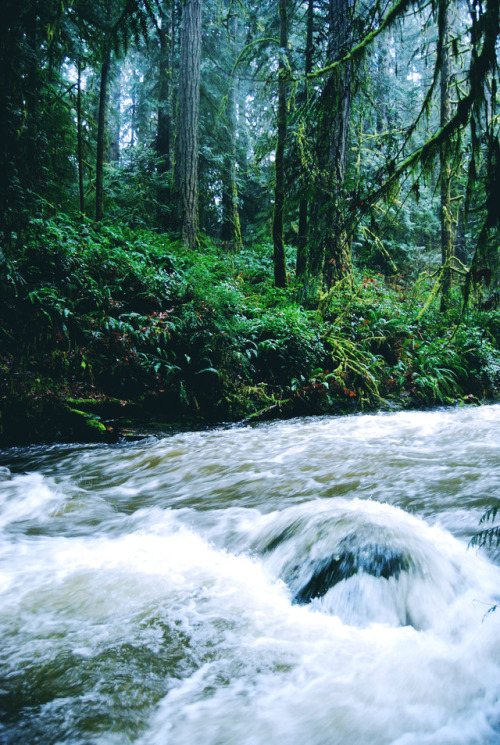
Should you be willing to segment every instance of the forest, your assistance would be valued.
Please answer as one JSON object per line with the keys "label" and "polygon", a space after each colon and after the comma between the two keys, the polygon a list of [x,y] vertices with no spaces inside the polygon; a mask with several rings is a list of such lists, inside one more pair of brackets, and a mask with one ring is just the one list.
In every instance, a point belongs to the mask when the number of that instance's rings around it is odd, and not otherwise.
{"label": "forest", "polygon": [[152,427],[201,427],[220,422],[251,422],[267,418],[451,405],[475,405],[498,399],[500,388],[500,165],[498,67],[500,24],[499,0],[263,0],[256,4],[241,0],[3,0],[0,27],[0,446],[46,441],[112,441]]}

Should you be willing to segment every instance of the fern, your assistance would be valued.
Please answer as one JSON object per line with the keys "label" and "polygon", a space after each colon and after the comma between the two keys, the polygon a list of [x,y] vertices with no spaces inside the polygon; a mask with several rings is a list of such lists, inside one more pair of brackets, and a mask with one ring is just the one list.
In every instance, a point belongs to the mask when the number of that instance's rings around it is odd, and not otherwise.
{"label": "fern", "polygon": [[[477,547],[488,547],[488,548],[500,546],[500,525],[496,525],[481,530],[470,540],[470,546]],[[500,506],[496,505],[489,508],[482,516],[479,525],[495,522]]]}

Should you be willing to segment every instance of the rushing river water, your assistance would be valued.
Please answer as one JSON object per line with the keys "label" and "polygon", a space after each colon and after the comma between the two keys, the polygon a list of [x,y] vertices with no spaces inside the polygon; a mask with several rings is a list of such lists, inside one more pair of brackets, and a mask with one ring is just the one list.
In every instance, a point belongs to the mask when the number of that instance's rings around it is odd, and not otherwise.
{"label": "rushing river water", "polygon": [[487,612],[500,598],[500,570],[493,555],[467,548],[485,507],[498,503],[500,476],[500,405],[457,410],[309,419],[174,435],[127,445],[15,449],[1,454],[0,485],[0,744],[5,745],[485,745],[500,743],[500,612]]}

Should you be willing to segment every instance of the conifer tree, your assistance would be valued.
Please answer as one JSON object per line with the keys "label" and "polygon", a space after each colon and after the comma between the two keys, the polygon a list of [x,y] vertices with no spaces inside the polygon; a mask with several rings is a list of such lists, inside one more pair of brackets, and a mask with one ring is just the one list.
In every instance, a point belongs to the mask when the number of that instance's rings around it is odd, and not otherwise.
{"label": "conifer tree", "polygon": [[179,220],[182,239],[187,249],[194,249],[198,244],[198,141],[201,47],[202,33],[202,0],[186,0],[183,10],[181,37],[181,50],[178,95],[178,110],[175,155],[175,183],[178,201]]}
{"label": "conifer tree", "polygon": [[[303,276],[307,274],[308,264],[308,253],[307,249],[308,233],[308,220],[310,208],[307,190],[308,175],[306,166],[301,161],[301,194],[299,204],[298,229],[298,241],[296,263],[296,277],[300,280]],[[308,0],[307,9],[306,39],[304,61],[305,83],[303,87],[303,104],[307,106],[308,94],[307,76],[312,72],[313,54],[313,34],[314,12],[314,0]]]}
{"label": "conifer tree", "polygon": [[[451,194],[450,187],[451,177],[450,156],[448,143],[443,143],[440,152],[440,206],[442,275],[441,298],[441,311],[446,311],[449,306],[451,289],[452,271],[451,263],[453,254],[451,210]],[[449,11],[446,3],[441,3],[442,24],[443,28],[442,59],[440,75],[440,126],[444,127],[450,119],[451,112],[450,101],[450,81],[449,48],[449,23],[448,19]]]}
{"label": "conifer tree", "polygon": [[287,67],[286,58],[288,42],[287,13],[286,0],[278,0],[278,6],[280,30],[280,39],[278,77],[278,107],[277,130],[277,140],[275,158],[275,179],[273,229],[273,242],[274,280],[276,286],[282,288],[286,286],[286,272],[284,238],[285,169],[285,143],[287,128]]}
{"label": "conifer tree", "polygon": [[[352,62],[346,62],[328,74],[321,94],[315,142],[317,166],[310,247],[310,269],[313,279],[323,278],[328,288],[335,282],[351,275],[352,261],[349,239],[343,223],[343,192],[346,163],[346,152],[351,110]],[[349,52],[352,44],[351,10],[348,0],[329,0],[328,13],[328,35],[327,56],[330,61],[339,60]]]}
{"label": "conifer tree", "polygon": [[[224,117],[226,134],[221,177],[222,181],[222,193],[221,204],[222,212],[220,237],[222,241],[227,242],[233,251],[239,251],[242,247],[242,237],[239,213],[236,161],[237,116],[236,85],[235,75],[231,72]],[[233,10],[228,22],[229,27],[228,32],[229,49],[231,61],[234,65],[235,54],[238,47],[238,16]]]}

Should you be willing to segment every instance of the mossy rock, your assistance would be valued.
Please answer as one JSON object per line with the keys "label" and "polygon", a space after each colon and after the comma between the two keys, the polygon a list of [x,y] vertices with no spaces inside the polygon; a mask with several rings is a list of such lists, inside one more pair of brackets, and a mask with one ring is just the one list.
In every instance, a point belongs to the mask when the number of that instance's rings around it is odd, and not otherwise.
{"label": "mossy rock", "polygon": [[78,427],[79,425],[102,434],[107,432],[107,427],[97,418],[88,413],[74,408],[68,407],[68,411],[75,416],[75,423]]}
{"label": "mossy rock", "polygon": [[65,401],[54,395],[44,397],[32,395],[13,398],[0,403],[0,447],[21,446],[45,442],[112,442],[117,440],[117,434],[112,428],[108,427],[96,416],[84,411],[68,406]]}

